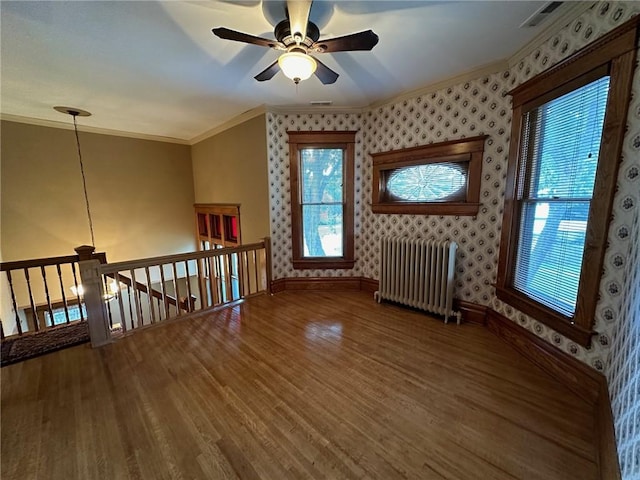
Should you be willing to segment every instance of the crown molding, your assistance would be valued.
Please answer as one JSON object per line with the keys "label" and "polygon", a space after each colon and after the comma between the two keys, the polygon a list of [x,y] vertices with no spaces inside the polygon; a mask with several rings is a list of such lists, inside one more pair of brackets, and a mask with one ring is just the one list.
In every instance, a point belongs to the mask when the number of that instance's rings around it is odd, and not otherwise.
{"label": "crown molding", "polygon": [[209,138],[254,118],[264,114],[267,112],[265,105],[262,105],[246,111],[239,115],[211,129],[206,131],[199,135],[189,140],[188,144],[193,145]]}
{"label": "crown molding", "polygon": [[523,47],[509,57],[508,62],[510,68],[517,64],[521,60],[533,52],[537,48],[538,48],[552,36],[560,30],[568,25],[575,20],[586,11],[594,6],[598,2],[591,2],[577,1],[575,2],[566,2],[557,10],[555,19],[550,23],[539,33]]}
{"label": "crown molding", "polygon": [[369,106],[359,107],[339,107],[320,105],[316,106],[308,105],[295,105],[289,106],[283,105],[285,106],[271,106],[267,107],[268,113],[283,114],[361,114],[367,110]]}
{"label": "crown molding", "polygon": [[508,64],[507,60],[499,60],[460,74],[454,77],[449,77],[435,82],[421,88],[403,93],[396,96],[373,102],[366,109],[372,109],[410,99],[440,90],[446,88],[458,85],[465,82],[476,79],[481,76],[493,74],[508,69]]}
{"label": "crown molding", "polygon": [[[77,127],[79,131],[98,134],[131,138],[177,144],[189,145],[189,141],[182,139],[132,132],[110,129],[89,126],[80,124]],[[75,129],[72,123],[28,117],[1,113],[0,120],[39,126],[69,130]]]}

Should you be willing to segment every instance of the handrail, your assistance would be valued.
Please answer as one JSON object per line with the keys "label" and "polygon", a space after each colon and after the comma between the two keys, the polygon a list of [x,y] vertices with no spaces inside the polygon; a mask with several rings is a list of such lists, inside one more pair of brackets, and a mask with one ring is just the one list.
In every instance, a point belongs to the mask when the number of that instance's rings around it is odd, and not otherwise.
{"label": "handrail", "polygon": [[110,273],[114,273],[118,271],[142,268],[149,266],[161,264],[175,263],[194,260],[199,260],[212,257],[222,256],[233,253],[245,252],[264,248],[265,242],[261,242],[233,247],[227,247],[188,253],[153,257],[145,259],[126,261],[111,263],[101,266],[101,271],[103,274]]}
{"label": "handrail", "polygon": [[27,268],[31,268],[78,262],[78,255],[70,255],[66,256],[52,257],[4,262],[0,263],[0,271],[17,270]]}
{"label": "handrail", "polygon": [[[72,263],[77,263],[79,260],[79,255],[69,255],[65,256],[48,257],[4,262],[0,263],[0,271],[17,270],[27,268],[33,268]],[[97,259],[102,263],[106,263],[106,257],[105,253],[100,252],[93,254],[93,258]]]}

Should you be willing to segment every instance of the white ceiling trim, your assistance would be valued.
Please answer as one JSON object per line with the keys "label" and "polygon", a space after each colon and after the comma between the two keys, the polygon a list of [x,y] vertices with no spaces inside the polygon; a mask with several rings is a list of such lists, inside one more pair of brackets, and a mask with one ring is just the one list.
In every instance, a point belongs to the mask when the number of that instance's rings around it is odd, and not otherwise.
{"label": "white ceiling trim", "polygon": [[[166,137],[147,134],[123,131],[89,126],[78,123],[78,130],[83,132],[140,139],[153,141],[157,141],[176,144],[191,145],[188,140],[170,137]],[[0,116],[0,120],[39,126],[62,129],[74,130],[73,122],[67,122],[55,121],[2,113]]]}
{"label": "white ceiling trim", "polygon": [[197,136],[191,139],[186,143],[193,145],[222,132],[261,115],[265,114],[267,110],[264,104],[250,110],[248,110],[226,122]]}
{"label": "white ceiling trim", "polygon": [[499,72],[508,68],[508,60],[500,60],[463,73],[454,77],[447,78],[412,91],[406,92],[394,97],[389,98],[374,102],[367,107],[369,109],[396,103],[423,95],[462,83],[476,79],[479,77]]}

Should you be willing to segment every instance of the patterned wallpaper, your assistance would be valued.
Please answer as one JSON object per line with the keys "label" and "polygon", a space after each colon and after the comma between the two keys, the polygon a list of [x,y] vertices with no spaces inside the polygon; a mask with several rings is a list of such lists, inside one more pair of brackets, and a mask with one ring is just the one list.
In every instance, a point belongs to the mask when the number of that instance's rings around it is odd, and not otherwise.
{"label": "patterned wallpaper", "polygon": [[613,330],[612,351],[607,370],[612,409],[614,418],[621,470],[624,479],[640,479],[640,473],[640,240],[640,211],[637,212],[629,234],[635,241],[629,243],[631,248],[627,257],[629,261],[624,268],[626,284],[621,295],[623,299],[620,314],[620,319]]}

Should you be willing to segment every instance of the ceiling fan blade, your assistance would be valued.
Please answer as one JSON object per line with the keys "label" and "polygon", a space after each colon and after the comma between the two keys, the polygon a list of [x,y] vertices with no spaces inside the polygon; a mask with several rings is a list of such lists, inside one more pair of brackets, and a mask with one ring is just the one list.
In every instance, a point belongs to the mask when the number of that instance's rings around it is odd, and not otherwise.
{"label": "ceiling fan blade", "polygon": [[340,37],[317,41],[312,45],[311,50],[321,53],[329,52],[354,51],[371,50],[378,42],[379,38],[372,30],[368,30]]}
{"label": "ceiling fan blade", "polygon": [[321,62],[317,58],[313,57],[317,64],[317,68],[315,74],[322,83],[326,85],[335,83],[335,82],[340,75],[334,71]]}
{"label": "ceiling fan blade", "polygon": [[287,0],[287,7],[291,34],[294,39],[296,34],[300,33],[300,42],[304,41],[306,37],[307,24],[308,24],[312,0]]}
{"label": "ceiling fan blade", "polygon": [[279,65],[277,60],[264,70],[254,77],[258,81],[262,82],[263,81],[270,80],[280,69]]}
{"label": "ceiling fan blade", "polygon": [[251,44],[272,48],[275,48],[279,42],[251,35],[222,27],[212,29],[212,32],[221,39],[230,40]]}

